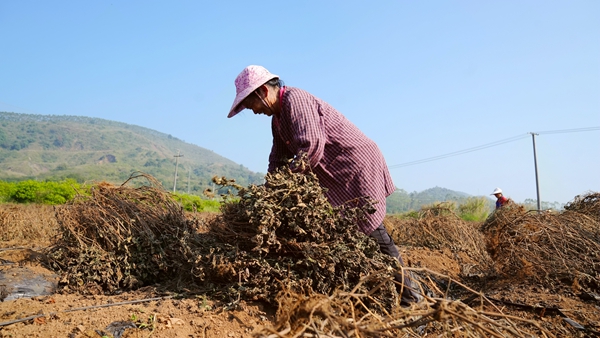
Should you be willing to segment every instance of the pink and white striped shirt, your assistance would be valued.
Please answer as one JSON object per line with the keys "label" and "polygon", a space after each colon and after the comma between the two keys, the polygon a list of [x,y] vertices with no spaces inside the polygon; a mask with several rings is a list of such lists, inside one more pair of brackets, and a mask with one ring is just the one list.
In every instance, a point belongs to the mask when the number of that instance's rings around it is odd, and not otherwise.
{"label": "pink and white striped shirt", "polygon": [[377,145],[365,135],[351,122],[326,102],[301,89],[285,86],[281,101],[281,114],[273,115],[272,122],[273,144],[269,159],[268,171],[271,172],[299,154],[306,153],[311,168],[318,178],[321,185],[328,189],[326,195],[332,206],[338,206],[348,201],[363,197],[369,197],[376,201],[376,213],[367,215],[367,221],[358,225],[360,230],[368,235],[382,223],[386,210],[386,197],[393,193],[395,188],[384,158]]}

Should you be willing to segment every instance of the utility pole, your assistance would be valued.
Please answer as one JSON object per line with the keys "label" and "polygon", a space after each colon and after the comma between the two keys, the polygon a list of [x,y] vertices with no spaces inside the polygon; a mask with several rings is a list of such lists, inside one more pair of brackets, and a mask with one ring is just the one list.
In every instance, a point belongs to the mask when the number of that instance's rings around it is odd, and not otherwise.
{"label": "utility pole", "polygon": [[188,168],[188,176],[187,189],[187,193],[189,196],[190,188],[190,178],[191,168],[192,167]]}
{"label": "utility pole", "polygon": [[176,191],[177,175],[178,163],[178,159],[179,157],[183,157],[184,156],[180,154],[180,150],[178,150],[178,154],[173,156],[176,158],[176,164],[175,171],[174,182],[173,193],[177,192]]}
{"label": "utility pole", "polygon": [[539,184],[538,171],[537,162],[536,149],[535,136],[540,134],[538,134],[531,132],[529,133],[532,135],[533,147],[534,161],[535,173],[536,183],[537,201],[537,205],[538,213],[541,212],[541,204],[540,193]]}

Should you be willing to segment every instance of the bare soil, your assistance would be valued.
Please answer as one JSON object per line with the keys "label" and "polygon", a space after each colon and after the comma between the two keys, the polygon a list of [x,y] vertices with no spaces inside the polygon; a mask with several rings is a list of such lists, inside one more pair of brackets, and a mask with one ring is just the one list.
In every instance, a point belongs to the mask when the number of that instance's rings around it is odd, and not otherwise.
{"label": "bare soil", "polygon": [[[91,296],[55,293],[44,295],[6,300],[0,303],[0,337],[111,337],[118,335],[106,329],[112,322],[114,327],[123,326],[132,323],[137,327],[123,329],[123,337],[251,337],[254,330],[261,326],[270,324],[273,319],[273,310],[266,308],[261,304],[247,304],[243,301],[235,304],[223,304],[199,295],[191,296],[179,295],[161,291],[159,286],[145,288],[112,296],[95,295]],[[0,251],[0,258],[4,263],[0,269],[0,273],[16,277],[24,273],[45,276],[48,281],[56,280],[57,276],[43,267],[31,260],[33,249],[22,248]]]}
{"label": "bare soil", "polygon": [[[223,304],[201,296],[185,296],[161,292],[159,287],[147,287],[142,289],[113,296],[86,296],[74,294],[55,294],[8,300],[0,303],[0,337],[112,337],[107,328],[111,323],[134,323],[136,327],[123,329],[123,337],[252,337],[264,326],[273,327],[275,310],[258,303]],[[565,328],[563,332],[554,332],[558,336],[593,336],[576,329],[577,323],[598,329],[600,325],[600,311],[596,300],[585,301],[576,295],[567,293],[555,294],[536,286],[514,285],[508,284],[496,286],[487,296],[510,303],[526,304],[544,309],[559,309],[572,320],[572,325],[565,321],[565,317],[554,310],[548,310],[546,315],[532,309],[512,307],[506,304],[498,306],[517,316]],[[414,267],[425,268],[458,278],[462,268],[449,250],[432,250],[424,248],[403,248],[402,254],[407,264]],[[24,248],[0,251],[0,257],[5,263],[0,269],[2,273],[15,274],[24,269],[52,278],[52,273],[30,260],[33,250]],[[7,264],[12,261],[18,264]]]}
{"label": "bare soil", "polygon": [[[58,291],[50,294],[4,300],[0,305],[0,337],[233,337],[254,337],[266,327],[276,327],[275,309],[260,303],[240,302],[224,303],[193,293],[172,294],[158,285],[110,296],[94,295],[64,294]],[[421,247],[408,247],[399,242],[404,263],[409,267],[423,269],[447,276],[468,286],[474,292],[479,292],[495,302],[498,311],[519,320],[528,320],[549,330],[557,337],[595,337],[600,329],[600,297],[592,293],[585,293],[575,285],[557,286],[551,290],[540,285],[521,281],[518,276],[494,280],[470,272],[470,266],[477,265],[476,261],[463,253],[444,248],[438,250]],[[39,218],[45,211],[38,214],[35,222],[46,222],[38,228],[45,229],[39,240],[0,240],[0,273],[6,277],[17,277],[25,272],[43,276],[46,280],[55,281],[58,277],[37,263],[37,256],[42,248],[48,246],[54,225],[50,221]],[[19,223],[14,226],[26,232],[32,232],[32,221],[24,225]],[[4,290],[0,285],[0,293],[5,297],[15,290],[10,289],[11,285],[5,285]],[[0,224],[2,238],[15,229]],[[477,300],[463,299],[470,307],[477,307]],[[443,294],[447,290],[436,290]]]}

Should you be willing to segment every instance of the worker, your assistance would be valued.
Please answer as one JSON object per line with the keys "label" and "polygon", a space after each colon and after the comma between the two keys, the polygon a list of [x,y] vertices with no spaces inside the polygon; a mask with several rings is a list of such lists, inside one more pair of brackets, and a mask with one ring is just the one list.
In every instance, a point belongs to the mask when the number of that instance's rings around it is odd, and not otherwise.
{"label": "worker", "polygon": [[500,208],[508,203],[508,198],[504,196],[503,195],[502,189],[498,188],[496,188],[491,195],[493,195],[497,198],[496,203],[496,209],[500,209]]}
{"label": "worker", "polygon": [[[364,196],[376,201],[374,213],[365,215],[367,219],[358,224],[358,230],[376,239],[382,252],[395,258],[404,266],[398,250],[383,224],[386,211],[386,197],[393,193],[395,188],[383,155],[376,144],[364,134],[351,122],[329,104],[306,91],[298,88],[286,86],[280,78],[262,66],[250,65],[242,70],[235,80],[236,95],[228,115],[229,119],[244,109],[250,109],[256,114],[270,116],[273,142],[269,158],[268,173],[282,166],[289,165],[294,172],[312,171],[325,189],[325,194],[332,206],[339,206],[349,201],[363,200],[359,206],[365,205]],[[405,273],[404,277],[397,276],[396,279],[404,285],[401,297],[403,303],[411,303],[422,299],[416,289],[419,285]],[[309,168],[299,166],[300,158],[305,158]]]}

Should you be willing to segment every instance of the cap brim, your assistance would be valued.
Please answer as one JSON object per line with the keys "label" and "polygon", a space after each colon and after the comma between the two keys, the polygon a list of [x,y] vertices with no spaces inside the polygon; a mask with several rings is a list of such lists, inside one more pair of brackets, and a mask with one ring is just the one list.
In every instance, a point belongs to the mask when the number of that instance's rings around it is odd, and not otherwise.
{"label": "cap brim", "polygon": [[231,108],[227,117],[230,118],[236,115],[244,109],[245,108],[241,106],[241,102],[237,104],[234,103],[234,104]]}
{"label": "cap brim", "polygon": [[256,88],[249,88],[244,91],[237,94],[231,107],[229,113],[227,117],[230,118],[234,116],[240,112],[244,109],[245,109],[242,105],[241,107],[241,102],[253,92]]}

